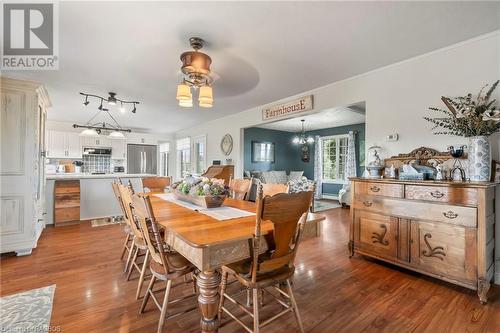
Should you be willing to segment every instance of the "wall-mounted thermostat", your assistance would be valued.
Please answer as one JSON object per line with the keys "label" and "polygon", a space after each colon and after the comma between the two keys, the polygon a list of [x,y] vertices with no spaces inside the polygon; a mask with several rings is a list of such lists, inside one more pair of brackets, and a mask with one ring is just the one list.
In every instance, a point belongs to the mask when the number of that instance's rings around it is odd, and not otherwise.
{"label": "wall-mounted thermostat", "polygon": [[393,133],[395,134],[390,134],[386,136],[386,141],[390,142],[391,141],[397,141],[399,136],[398,135],[397,133]]}

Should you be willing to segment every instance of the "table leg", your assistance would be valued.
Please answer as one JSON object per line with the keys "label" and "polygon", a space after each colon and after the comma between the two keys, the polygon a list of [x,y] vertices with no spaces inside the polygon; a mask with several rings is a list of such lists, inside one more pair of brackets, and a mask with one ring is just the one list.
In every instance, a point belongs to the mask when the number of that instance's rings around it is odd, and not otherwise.
{"label": "table leg", "polygon": [[220,273],[214,270],[203,271],[198,274],[197,283],[199,293],[198,300],[200,310],[202,314],[201,323],[201,333],[214,332],[218,332],[218,322],[217,317],[220,294],[219,295],[219,290],[221,278]]}

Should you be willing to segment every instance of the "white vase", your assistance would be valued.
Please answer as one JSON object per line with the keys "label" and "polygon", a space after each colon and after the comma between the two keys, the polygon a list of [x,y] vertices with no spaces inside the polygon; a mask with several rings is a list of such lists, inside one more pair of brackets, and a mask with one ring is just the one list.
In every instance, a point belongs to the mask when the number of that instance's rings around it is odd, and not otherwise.
{"label": "white vase", "polygon": [[491,173],[491,150],[490,146],[489,137],[485,136],[477,136],[471,137],[469,139],[468,165],[469,177],[471,181],[490,181]]}

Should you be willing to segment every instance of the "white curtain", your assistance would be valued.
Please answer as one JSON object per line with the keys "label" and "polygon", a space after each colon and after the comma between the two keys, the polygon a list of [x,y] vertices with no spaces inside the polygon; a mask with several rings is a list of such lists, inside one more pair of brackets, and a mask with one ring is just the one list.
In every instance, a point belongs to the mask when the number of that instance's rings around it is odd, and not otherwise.
{"label": "white curtain", "polygon": [[315,199],[321,199],[322,197],[322,157],[321,140],[320,136],[315,136],[315,148],[314,171],[314,179],[316,182],[316,186]]}
{"label": "white curtain", "polygon": [[[355,132],[349,130],[348,137],[347,154],[347,158],[345,166],[345,172],[346,178],[352,177],[356,177],[357,175],[356,153],[355,150]],[[348,190],[349,190],[349,182],[343,186],[343,189]]]}

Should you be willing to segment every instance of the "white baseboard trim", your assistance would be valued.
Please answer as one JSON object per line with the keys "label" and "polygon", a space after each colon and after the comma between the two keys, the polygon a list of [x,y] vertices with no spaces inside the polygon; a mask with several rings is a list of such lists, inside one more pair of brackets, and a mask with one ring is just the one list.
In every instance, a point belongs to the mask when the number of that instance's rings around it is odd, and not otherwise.
{"label": "white baseboard trim", "polygon": [[496,272],[495,274],[494,283],[498,285],[500,285],[500,272]]}

